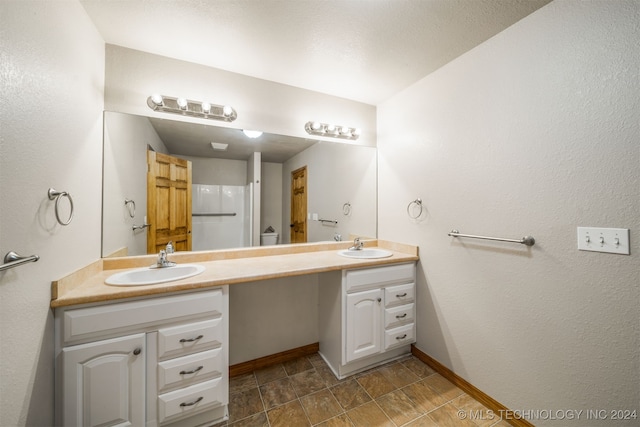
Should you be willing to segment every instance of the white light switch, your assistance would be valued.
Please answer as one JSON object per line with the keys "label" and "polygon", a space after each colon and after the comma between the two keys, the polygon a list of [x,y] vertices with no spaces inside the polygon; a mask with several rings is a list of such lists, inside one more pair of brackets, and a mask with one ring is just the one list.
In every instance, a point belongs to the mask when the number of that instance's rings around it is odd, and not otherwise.
{"label": "white light switch", "polygon": [[629,242],[629,229],[611,228],[581,227],[577,227],[578,245],[579,250],[602,252],[630,255]]}
{"label": "white light switch", "polygon": [[318,215],[317,213],[313,213],[312,215],[312,219],[315,221],[318,221]]}

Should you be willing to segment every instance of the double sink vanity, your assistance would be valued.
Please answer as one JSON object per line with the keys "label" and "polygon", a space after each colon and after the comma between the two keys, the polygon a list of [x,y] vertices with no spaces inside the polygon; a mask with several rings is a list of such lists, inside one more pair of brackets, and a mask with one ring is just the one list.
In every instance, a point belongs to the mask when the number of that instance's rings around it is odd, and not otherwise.
{"label": "double sink vanity", "polygon": [[348,250],[350,243],[340,242],[283,245],[217,251],[176,253],[169,256],[176,265],[168,268],[148,269],[157,259],[153,255],[122,258],[102,259],[52,284],[52,307],[55,313],[56,424],[67,426],[112,425],[178,426],[212,425],[228,418],[229,386],[229,317],[229,286],[258,281],[268,286],[270,279],[318,274],[318,320],[320,353],[337,377],[342,378],[408,353],[415,338],[415,278],[418,255],[416,247],[372,239],[361,250]]}

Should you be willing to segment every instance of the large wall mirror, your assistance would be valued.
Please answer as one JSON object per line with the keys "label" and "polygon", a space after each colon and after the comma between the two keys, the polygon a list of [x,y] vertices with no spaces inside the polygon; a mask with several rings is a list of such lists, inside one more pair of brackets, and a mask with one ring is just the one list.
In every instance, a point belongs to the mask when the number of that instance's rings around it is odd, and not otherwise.
{"label": "large wall mirror", "polygon": [[[358,236],[375,238],[377,229],[377,148],[341,142],[330,142],[265,133],[257,138],[249,138],[239,129],[105,111],[104,124],[102,257],[147,254],[147,228],[143,226],[151,221],[147,216],[147,150],[189,161],[191,169],[191,215],[192,251],[292,243],[292,211],[302,210],[305,220],[303,242],[343,240]],[[294,197],[298,192],[294,176],[304,171],[304,207]]]}

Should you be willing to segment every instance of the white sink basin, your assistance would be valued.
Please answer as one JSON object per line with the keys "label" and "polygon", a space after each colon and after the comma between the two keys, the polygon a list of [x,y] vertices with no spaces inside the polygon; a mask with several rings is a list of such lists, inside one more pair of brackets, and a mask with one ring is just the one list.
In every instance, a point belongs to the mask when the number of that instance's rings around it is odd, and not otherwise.
{"label": "white sink basin", "polygon": [[392,252],[383,249],[373,248],[367,248],[359,250],[342,250],[338,252],[339,255],[350,258],[371,259],[380,258],[384,258],[392,256]]}
{"label": "white sink basin", "polygon": [[107,285],[120,286],[136,286],[154,284],[180,280],[200,274],[205,270],[204,266],[193,264],[179,264],[171,267],[161,268],[149,267],[136,269],[123,272],[117,273],[107,278],[105,282]]}

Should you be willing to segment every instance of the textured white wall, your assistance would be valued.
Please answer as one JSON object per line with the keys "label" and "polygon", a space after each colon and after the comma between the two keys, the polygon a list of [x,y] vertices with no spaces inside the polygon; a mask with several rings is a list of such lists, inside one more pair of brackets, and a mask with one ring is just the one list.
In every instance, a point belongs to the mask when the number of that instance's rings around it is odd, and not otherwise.
{"label": "textured white wall", "polygon": [[308,275],[237,284],[229,287],[229,325],[230,347],[229,351],[230,365],[232,365],[318,342],[318,275]]}
{"label": "textured white wall", "polygon": [[[382,104],[378,110],[379,186],[379,238],[419,245],[421,257],[418,282],[418,347],[511,409],[607,409],[640,410],[640,320],[638,306],[640,295],[640,157],[639,132],[640,58],[640,1],[605,2],[555,1]],[[631,229],[631,256],[577,251],[576,226],[622,227]],[[538,242],[531,249],[515,244],[449,238],[447,234],[454,227],[465,233],[516,238],[531,233]],[[533,424],[567,426],[637,425],[638,421],[588,420],[584,418],[573,422],[532,419]],[[407,218],[406,205],[419,196],[427,209],[420,222]]]}
{"label": "textured white wall", "polygon": [[[50,426],[53,422],[53,362],[54,352],[52,312],[49,308],[52,281],[100,258],[102,118],[104,75],[104,43],[78,2],[32,2],[4,1],[0,15],[0,84],[2,101],[0,105],[0,257],[12,249],[23,255],[38,254],[41,260],[0,273],[0,426]],[[54,203],[46,198],[49,186],[72,194],[76,215],[68,227],[57,226],[53,209]]]}
{"label": "textured white wall", "polygon": [[[338,225],[311,220],[307,224],[307,242],[332,241],[336,233],[341,234],[344,241],[351,235],[376,238],[376,205],[377,161],[375,148],[336,143],[320,143],[312,146],[286,161],[283,166],[283,227],[285,232],[281,242],[290,243],[290,233],[288,226],[290,221],[291,189],[291,172],[307,165],[307,214],[317,213],[319,219],[338,220]],[[351,213],[344,216],[343,207],[345,203],[351,203]]]}
{"label": "textured white wall", "polygon": [[[139,255],[147,253],[147,229],[132,231],[132,226],[143,224],[147,209],[147,146],[153,147],[156,152],[168,153],[164,144],[147,118],[143,117],[111,112],[104,112],[104,125],[102,223],[102,256],[108,256],[126,247],[128,255]],[[130,207],[124,205],[124,199],[134,200],[135,204],[134,219],[130,215]]]}
{"label": "textured white wall", "polygon": [[[243,129],[254,129],[276,134],[301,137],[308,137],[303,125],[310,120],[314,120],[362,128],[362,135],[356,144],[375,146],[376,136],[376,110],[374,106],[272,82],[200,65],[107,44],[106,58],[105,109],[147,116],[168,118],[167,114],[154,112],[146,104],[147,97],[155,92],[170,96],[182,96],[189,99],[204,100],[220,104],[229,104],[238,111],[238,119],[231,123],[217,122],[215,125]],[[173,120],[203,123],[203,119],[199,119],[170,115]]]}
{"label": "textured white wall", "polygon": [[282,229],[283,215],[283,195],[282,191],[283,181],[283,165],[280,163],[272,163],[262,162],[262,178],[261,193],[262,197],[261,204],[261,225],[260,232],[263,232],[267,227],[272,226],[279,235],[279,239],[278,243],[282,243],[282,236],[285,231],[288,233],[288,229]]}
{"label": "textured white wall", "polygon": [[178,155],[176,156],[188,160],[192,162],[192,184],[199,184],[234,185],[247,185],[247,171],[248,165],[246,160],[237,160],[197,157]]}

